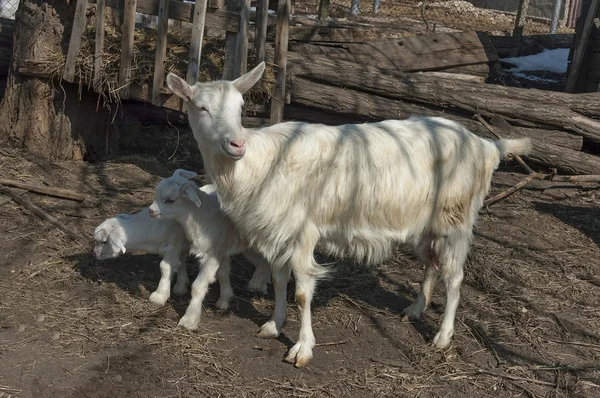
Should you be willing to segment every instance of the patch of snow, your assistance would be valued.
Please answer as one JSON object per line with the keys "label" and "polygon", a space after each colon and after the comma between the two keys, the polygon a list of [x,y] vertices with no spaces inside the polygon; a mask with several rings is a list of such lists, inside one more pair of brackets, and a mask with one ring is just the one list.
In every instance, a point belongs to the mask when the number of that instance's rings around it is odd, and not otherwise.
{"label": "patch of snow", "polygon": [[559,80],[541,78],[536,76],[528,75],[523,73],[517,72],[511,74],[514,76],[519,77],[527,80],[551,83],[557,83],[558,81]]}
{"label": "patch of snow", "polygon": [[569,48],[558,48],[560,49],[549,50],[545,50],[537,54],[527,56],[507,58],[501,60],[512,64],[516,66],[506,71],[515,74],[518,72],[525,71],[544,70],[556,73],[566,73],[567,69],[567,63],[569,52]]}

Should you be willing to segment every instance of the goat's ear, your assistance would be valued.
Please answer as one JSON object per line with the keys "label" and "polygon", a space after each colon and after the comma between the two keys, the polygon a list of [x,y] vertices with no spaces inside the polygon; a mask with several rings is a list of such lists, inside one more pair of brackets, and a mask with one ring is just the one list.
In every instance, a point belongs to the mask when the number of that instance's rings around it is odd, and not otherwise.
{"label": "goat's ear", "polygon": [[255,85],[261,78],[264,72],[265,68],[265,62],[263,61],[257,66],[253,69],[235,80],[231,82],[239,92],[243,94]]}
{"label": "goat's ear", "polygon": [[166,81],[167,81],[167,85],[173,92],[176,95],[185,101],[191,101],[193,98],[193,89],[185,80],[172,73],[168,73]]}
{"label": "goat's ear", "polygon": [[200,199],[198,195],[198,188],[192,183],[188,183],[183,186],[182,191],[182,196],[186,197],[194,203],[197,207],[201,207],[201,203]]}
{"label": "goat's ear", "polygon": [[126,253],[126,249],[123,244],[122,240],[117,236],[111,236],[110,238],[119,248],[121,252],[121,254],[125,254]]}
{"label": "goat's ear", "polygon": [[197,175],[195,172],[186,170],[184,169],[178,169],[173,172],[173,176],[179,176],[188,179],[190,179],[196,176]]}

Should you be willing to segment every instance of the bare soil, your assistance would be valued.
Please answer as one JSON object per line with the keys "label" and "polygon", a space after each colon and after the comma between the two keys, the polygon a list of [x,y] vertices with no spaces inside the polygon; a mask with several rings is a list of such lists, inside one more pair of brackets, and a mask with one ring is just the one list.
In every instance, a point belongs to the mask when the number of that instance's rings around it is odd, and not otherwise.
{"label": "bare soil", "polygon": [[[431,348],[431,340],[440,322],[445,300],[443,285],[438,285],[431,307],[420,322],[401,322],[400,311],[415,298],[424,269],[407,250],[399,249],[396,256],[375,269],[333,259],[331,278],[319,284],[312,318],[318,345],[312,363],[301,371],[281,360],[296,338],[299,326],[297,309],[290,304],[288,322],[279,340],[260,340],[253,334],[270,315],[273,307],[272,290],[265,298],[255,297],[244,289],[253,269],[239,258],[234,263],[232,279],[237,297],[229,312],[215,310],[217,286],[211,286],[199,332],[191,333],[176,326],[191,297],[172,297],[163,308],[147,301],[160,279],[157,256],[130,253],[116,260],[100,262],[90,257],[93,229],[106,217],[138,209],[151,203],[156,182],[179,167],[202,171],[200,156],[189,131],[148,127],[142,137],[130,143],[131,150],[105,163],[47,162],[5,147],[0,150],[0,176],[73,189],[89,195],[85,202],[79,203],[28,193],[26,197],[90,240],[90,247],[82,247],[16,204],[0,199],[0,397],[273,397],[459,397],[592,397],[600,395],[600,212],[597,185],[569,185],[535,181],[525,189],[481,212],[466,270],[452,347],[444,351]],[[494,177],[492,195],[512,185],[522,177],[518,169],[505,165]],[[289,300],[293,304],[293,280],[289,287]],[[189,260],[191,273],[197,267]]]}

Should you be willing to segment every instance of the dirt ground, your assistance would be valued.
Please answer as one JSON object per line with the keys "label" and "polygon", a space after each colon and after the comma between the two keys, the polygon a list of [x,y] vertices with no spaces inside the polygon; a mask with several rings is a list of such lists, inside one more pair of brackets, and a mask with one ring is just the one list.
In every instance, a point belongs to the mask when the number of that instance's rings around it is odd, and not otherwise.
{"label": "dirt ground", "polygon": [[[401,322],[400,311],[416,297],[423,269],[410,253],[399,249],[396,257],[371,270],[348,262],[336,262],[330,279],[319,284],[312,318],[318,345],[311,365],[301,370],[281,361],[285,352],[296,339],[299,325],[297,309],[290,304],[288,322],[279,340],[256,339],[255,330],[270,317],[273,306],[272,290],[262,299],[244,290],[253,268],[239,259],[234,260],[232,280],[237,298],[228,312],[215,310],[217,286],[213,285],[207,298],[200,331],[192,333],[176,326],[190,298],[173,296],[163,308],[147,301],[160,279],[157,256],[130,253],[116,260],[98,262],[90,256],[93,229],[106,217],[133,211],[151,203],[155,183],[178,167],[201,171],[200,157],[188,130],[168,131],[148,126],[143,137],[128,144],[138,152],[127,151],[108,162],[98,164],[46,162],[5,147],[0,150],[0,177],[74,189],[87,195],[87,200],[81,203],[28,193],[23,195],[81,234],[91,243],[82,247],[11,201],[0,200],[0,397],[273,397],[592,397],[600,395],[600,198],[596,185],[582,186],[538,182],[481,212],[466,270],[452,347],[444,351],[433,349],[430,342],[440,322],[445,300],[443,286],[438,284],[431,307],[420,322]],[[493,194],[515,184],[523,175],[509,164],[494,176]],[[293,280],[288,290],[293,304]]]}

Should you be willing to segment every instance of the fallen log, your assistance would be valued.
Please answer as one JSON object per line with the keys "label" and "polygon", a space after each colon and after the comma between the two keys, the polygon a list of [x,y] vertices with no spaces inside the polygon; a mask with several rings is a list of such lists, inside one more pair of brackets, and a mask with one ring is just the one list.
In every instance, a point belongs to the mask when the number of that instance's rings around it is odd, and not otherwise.
{"label": "fallen log", "polygon": [[590,118],[600,114],[600,94],[573,94],[509,87],[465,81],[457,81],[424,74],[411,74],[395,71],[382,71],[378,68],[360,65],[352,62],[330,59],[324,56],[302,55],[290,53],[288,63],[290,75],[343,87],[370,94],[374,94],[383,98],[403,100],[471,115],[478,113],[485,117],[500,115],[512,124],[518,126],[558,130],[567,130],[596,143],[600,143],[600,121]]}
{"label": "fallen log", "polygon": [[[426,107],[418,104],[387,98],[353,90],[321,84],[295,76],[292,81],[291,100],[292,104],[335,113],[352,119],[372,121],[395,118],[405,118],[411,116],[436,116],[445,117],[462,123],[473,132],[485,138],[495,140],[496,138],[481,124],[471,119],[471,115],[446,112],[430,106]],[[555,168],[563,174],[600,174],[600,158],[592,155],[567,148],[558,146],[533,138],[533,150],[527,158],[535,163],[548,168]],[[510,132],[501,131],[504,136],[522,136],[521,132],[528,129],[514,127]]]}

